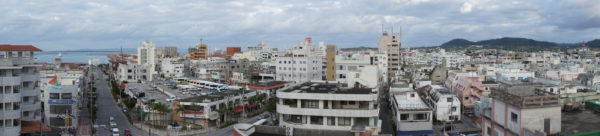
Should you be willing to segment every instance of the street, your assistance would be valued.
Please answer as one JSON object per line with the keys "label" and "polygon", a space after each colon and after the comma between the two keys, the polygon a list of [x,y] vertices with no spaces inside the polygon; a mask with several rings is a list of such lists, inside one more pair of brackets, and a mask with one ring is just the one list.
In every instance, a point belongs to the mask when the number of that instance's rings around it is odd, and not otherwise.
{"label": "street", "polygon": [[116,103],[108,87],[107,81],[105,79],[103,74],[99,68],[93,67],[95,87],[97,88],[97,99],[96,103],[98,107],[97,115],[97,119],[95,124],[99,126],[96,130],[96,134],[100,136],[108,136],[112,134],[110,130],[109,119],[112,116],[118,127],[121,135],[123,134],[125,129],[129,128],[134,136],[149,135],[143,131],[131,126],[128,121],[126,116],[123,113],[120,108]]}
{"label": "street", "polygon": [[387,90],[382,90],[380,95],[380,113],[379,112],[381,123],[381,134],[391,134],[393,135],[395,130],[393,125],[394,123],[392,118],[391,107],[389,104],[389,91]]}

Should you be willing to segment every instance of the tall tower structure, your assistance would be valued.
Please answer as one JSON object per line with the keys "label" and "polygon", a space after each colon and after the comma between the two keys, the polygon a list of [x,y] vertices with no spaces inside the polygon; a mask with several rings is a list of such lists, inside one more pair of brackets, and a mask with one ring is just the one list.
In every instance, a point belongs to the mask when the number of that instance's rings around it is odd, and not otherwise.
{"label": "tall tower structure", "polygon": [[388,58],[388,79],[389,83],[391,83],[398,80],[398,77],[400,73],[401,65],[401,44],[400,35],[398,34],[393,34],[393,32],[390,36],[388,33],[384,31],[381,37],[378,42],[378,49],[380,53],[382,53],[387,54]]}
{"label": "tall tower structure", "polygon": [[148,73],[149,71],[151,76],[149,77],[148,78],[149,82],[153,80],[153,75],[157,74],[156,69],[156,55],[155,44],[151,42],[147,41],[143,41],[140,47],[138,47],[137,55],[139,60],[138,59],[138,63],[142,66],[147,67],[148,71]]}

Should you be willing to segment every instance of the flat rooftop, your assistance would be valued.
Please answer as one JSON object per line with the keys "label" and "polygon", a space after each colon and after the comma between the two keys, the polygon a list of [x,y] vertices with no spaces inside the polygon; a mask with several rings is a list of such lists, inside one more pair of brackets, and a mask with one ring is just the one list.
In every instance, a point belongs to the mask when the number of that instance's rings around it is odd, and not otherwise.
{"label": "flat rooftop", "polygon": [[249,85],[249,86],[262,87],[270,87],[278,85],[288,83],[285,81],[270,81],[266,82],[261,82],[254,84]]}
{"label": "flat rooftop", "polygon": [[254,91],[230,90],[225,90],[221,91],[213,90],[202,90],[203,93],[206,92],[206,95],[197,96],[195,97],[191,97],[179,100],[181,102],[189,102],[202,103],[206,103],[221,100],[225,98],[227,96],[238,96],[245,92],[246,93],[250,93]]}
{"label": "flat rooftop", "polygon": [[394,95],[394,99],[396,100],[396,104],[398,104],[398,106],[397,106],[399,110],[430,110],[429,106],[424,103],[415,91],[414,96],[415,94],[414,98],[409,98],[410,93],[409,93]]}
{"label": "flat rooftop", "polygon": [[317,82],[306,82],[301,84],[291,87],[280,91],[284,92],[297,93],[320,93],[339,94],[371,94],[373,89],[369,88],[346,88],[346,84],[331,83]]}

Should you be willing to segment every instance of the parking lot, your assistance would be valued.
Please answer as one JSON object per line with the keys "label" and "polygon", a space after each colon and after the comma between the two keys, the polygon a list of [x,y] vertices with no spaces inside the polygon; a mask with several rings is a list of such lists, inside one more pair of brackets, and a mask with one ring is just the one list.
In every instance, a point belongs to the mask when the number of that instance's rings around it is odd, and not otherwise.
{"label": "parking lot", "polygon": [[144,100],[148,100],[153,99],[157,102],[166,103],[170,106],[170,102],[166,102],[166,99],[170,97],[164,93],[160,92],[158,89],[150,87],[152,86],[148,84],[136,83],[129,83],[125,86],[129,89],[135,92],[136,91],[140,91],[145,93],[145,96],[141,99]]}

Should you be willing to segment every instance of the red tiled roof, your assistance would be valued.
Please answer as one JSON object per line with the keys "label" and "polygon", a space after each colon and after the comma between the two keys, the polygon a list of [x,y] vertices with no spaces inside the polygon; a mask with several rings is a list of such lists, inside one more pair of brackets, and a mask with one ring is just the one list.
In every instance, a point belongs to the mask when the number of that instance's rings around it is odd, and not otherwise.
{"label": "red tiled roof", "polygon": [[0,45],[0,51],[33,51],[40,52],[43,51],[38,48],[31,45]]}
{"label": "red tiled roof", "polygon": [[42,122],[38,121],[22,121],[21,128],[21,133],[30,133],[44,131],[51,131],[51,127],[50,129],[49,127],[44,125]]}
{"label": "red tiled roof", "polygon": [[78,65],[74,63],[61,63],[61,67],[69,67],[69,69],[80,69],[82,68]]}

